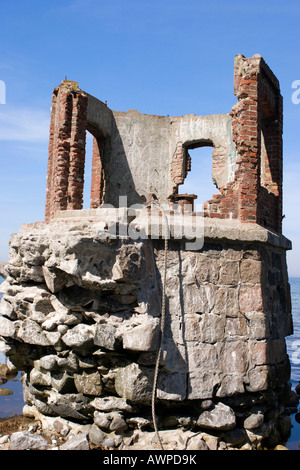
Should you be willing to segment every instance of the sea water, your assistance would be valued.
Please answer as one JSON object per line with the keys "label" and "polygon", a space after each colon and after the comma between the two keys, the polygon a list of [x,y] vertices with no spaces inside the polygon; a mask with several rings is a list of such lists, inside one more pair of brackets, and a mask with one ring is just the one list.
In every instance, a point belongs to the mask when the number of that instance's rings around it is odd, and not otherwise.
{"label": "sea water", "polygon": [[[286,338],[287,351],[290,359],[291,367],[291,383],[293,390],[300,381],[300,278],[290,278],[293,320],[293,334]],[[0,418],[22,413],[22,409],[24,405],[22,386],[19,375],[14,379],[9,381],[3,385],[3,388],[9,388],[14,394],[7,396],[0,396]],[[285,446],[292,450],[300,450],[300,420],[297,422],[299,410],[291,416],[292,420],[292,428],[290,437]],[[0,364],[7,362],[4,354],[0,352]],[[4,280],[0,275],[0,285]],[[0,300],[2,296],[0,293]]]}
{"label": "sea water", "polygon": [[[286,338],[287,351],[288,353],[291,365],[291,378],[292,390],[300,383],[300,278],[291,278],[290,280],[292,305],[293,323],[293,334]],[[286,445],[290,450],[300,450],[300,430],[299,407],[298,408],[298,413],[291,415],[293,427],[291,431],[291,435]]]}

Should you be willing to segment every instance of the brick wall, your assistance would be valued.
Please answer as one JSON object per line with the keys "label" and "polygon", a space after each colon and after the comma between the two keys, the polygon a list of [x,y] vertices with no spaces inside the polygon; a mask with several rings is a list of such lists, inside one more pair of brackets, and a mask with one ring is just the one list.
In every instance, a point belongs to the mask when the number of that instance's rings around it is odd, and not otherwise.
{"label": "brick wall", "polygon": [[279,89],[278,81],[260,56],[256,55],[251,58],[237,56],[235,60],[234,91],[238,100],[231,110],[233,138],[237,149],[238,157],[236,162],[238,166],[234,176],[234,180],[221,188],[218,193],[205,203],[204,208],[205,215],[209,217],[230,218],[236,218],[243,222],[250,222],[257,223],[281,232],[282,222],[282,99]]}
{"label": "brick wall", "polygon": [[78,87],[76,83],[64,80],[60,86],[54,89],[52,100],[52,105],[50,127],[49,149],[47,179],[45,214],[45,220],[48,221],[55,216],[56,211],[71,209],[81,209],[83,200],[84,169],[85,159],[85,142],[87,102],[87,97]]}

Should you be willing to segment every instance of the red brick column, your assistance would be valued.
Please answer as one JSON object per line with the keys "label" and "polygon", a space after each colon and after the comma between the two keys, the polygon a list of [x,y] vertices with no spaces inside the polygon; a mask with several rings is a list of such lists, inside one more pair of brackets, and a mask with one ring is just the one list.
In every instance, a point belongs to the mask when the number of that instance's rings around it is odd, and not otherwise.
{"label": "red brick column", "polygon": [[282,151],[283,113],[283,103],[278,81],[272,72],[262,59],[261,64],[261,74],[259,82],[260,126],[261,124],[261,154],[260,158],[261,164],[261,178],[258,198],[259,212],[258,223],[271,227],[281,233],[282,229],[282,172],[283,160]]}
{"label": "red brick column", "polygon": [[54,216],[57,210],[63,210],[67,209],[67,193],[68,187],[69,165],[70,142],[72,115],[72,95],[64,90],[60,90],[58,96],[56,118],[54,158],[53,172],[52,207],[51,216]]}
{"label": "red brick column", "polygon": [[87,96],[76,93],[73,97],[73,102],[72,123],[70,145],[69,175],[68,182],[68,196],[67,209],[82,209],[83,205],[84,174],[85,162],[86,129],[87,123],[86,119],[87,101]]}
{"label": "red brick column", "polygon": [[79,89],[77,83],[64,80],[61,85],[54,90],[52,100],[52,105],[50,127],[49,152],[47,178],[46,201],[45,220],[48,221],[52,219],[57,211],[69,209],[78,209],[82,208],[82,200],[84,177],[85,143],[87,104],[87,96]]}
{"label": "red brick column", "polygon": [[246,59],[240,56],[236,56],[235,64],[234,91],[239,101],[233,108],[231,115],[233,119],[233,136],[237,149],[238,156],[237,163],[239,166],[235,174],[236,182],[236,190],[238,193],[238,217],[241,222],[257,222],[257,210],[258,192],[260,173],[260,166],[259,162],[260,152],[260,136],[258,94],[258,81],[259,67],[261,58],[257,57]]}
{"label": "red brick column", "polygon": [[204,212],[206,216],[224,218],[232,217],[244,222],[253,222],[276,230],[281,233],[282,221],[282,98],[280,94],[278,81],[260,55],[256,55],[251,58],[236,55],[234,73],[234,91],[238,99],[230,114],[232,118],[232,132],[238,155],[236,162],[238,166],[233,181],[221,188],[213,198],[205,203]]}

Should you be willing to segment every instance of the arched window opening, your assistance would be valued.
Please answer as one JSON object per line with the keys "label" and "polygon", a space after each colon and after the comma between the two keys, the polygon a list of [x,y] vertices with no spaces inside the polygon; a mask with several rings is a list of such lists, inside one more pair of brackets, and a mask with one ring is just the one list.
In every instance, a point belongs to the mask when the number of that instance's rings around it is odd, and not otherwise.
{"label": "arched window opening", "polygon": [[187,175],[183,184],[178,186],[178,194],[194,195],[198,196],[194,203],[194,210],[202,211],[204,202],[212,198],[213,194],[217,192],[217,188],[213,181],[212,174],[212,164],[213,160],[212,155],[212,151],[213,147],[211,146],[200,146],[195,148],[189,147],[186,148],[187,156]]}
{"label": "arched window opening", "polygon": [[97,129],[95,129],[90,126],[86,132],[86,159],[85,166],[84,189],[84,198],[83,209],[94,208],[98,208],[102,204],[105,190],[105,178],[103,164],[103,157],[104,159],[106,140]]}
{"label": "arched window opening", "polygon": [[86,150],[84,176],[83,199],[83,209],[89,209],[91,202],[91,191],[92,171],[92,166],[93,144],[94,136],[88,131],[86,131]]}

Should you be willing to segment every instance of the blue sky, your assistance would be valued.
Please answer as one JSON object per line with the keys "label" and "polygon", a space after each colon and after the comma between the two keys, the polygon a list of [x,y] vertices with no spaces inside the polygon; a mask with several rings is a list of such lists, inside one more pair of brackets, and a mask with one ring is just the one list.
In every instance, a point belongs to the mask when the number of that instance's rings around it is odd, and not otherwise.
{"label": "blue sky", "polygon": [[[0,78],[5,84],[6,104],[0,104],[0,213],[1,217],[0,236],[0,261],[8,259],[8,245],[11,233],[19,231],[20,224],[43,220],[44,212],[51,92],[66,77],[79,82],[80,88],[108,103],[111,109],[122,111],[136,109],[143,113],[175,116],[193,113],[197,115],[228,113],[236,100],[233,91],[233,61],[236,54],[251,56],[257,53],[261,54],[280,81],[284,104],[284,233],[293,243],[293,251],[288,254],[289,276],[300,276],[300,183],[299,138],[300,104],[292,104],[292,83],[300,78],[299,44],[300,0],[254,0],[250,1],[222,0],[50,0],[2,0],[0,10]],[[202,172],[202,160],[192,153],[193,173]]]}

